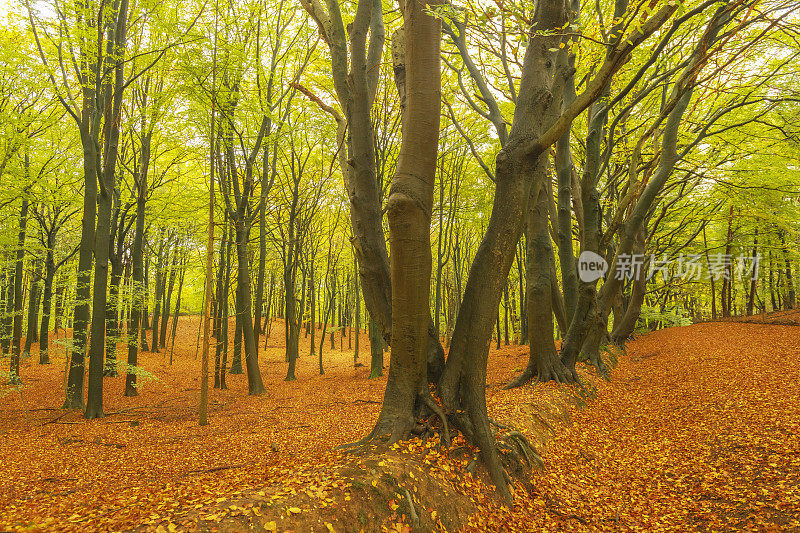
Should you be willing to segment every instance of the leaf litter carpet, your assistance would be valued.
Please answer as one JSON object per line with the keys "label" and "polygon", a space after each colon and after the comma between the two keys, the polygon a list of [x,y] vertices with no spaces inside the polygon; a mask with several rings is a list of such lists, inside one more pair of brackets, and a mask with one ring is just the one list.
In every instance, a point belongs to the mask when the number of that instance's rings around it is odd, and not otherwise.
{"label": "leaf litter carpet", "polygon": [[[245,376],[228,375],[228,390],[210,391],[210,425],[197,426],[199,357],[195,358],[198,319],[181,317],[172,366],[167,353],[143,355],[139,363],[154,376],[142,384],[137,398],[123,398],[124,376],[104,379],[105,418],[86,423],[77,412],[62,411],[64,351],[54,345],[53,365],[38,366],[38,349],[22,365],[23,388],[0,388],[0,531],[182,530],[339,531],[326,517],[351,504],[349,488],[334,471],[349,459],[332,448],[367,434],[379,410],[386,378],[368,380],[368,338],[361,334],[361,366],[356,366],[346,338],[324,346],[325,375],[319,375],[317,356],[309,356],[309,339],[303,337],[296,381],[286,383],[282,325],[276,321],[266,350],[261,339],[260,363],[267,394],[248,398]],[[491,352],[487,394],[491,417],[523,431],[546,461],[544,469],[534,474],[530,491],[517,484],[513,509],[498,504],[482,475],[466,473],[468,459],[419,439],[400,446],[389,461],[408,455],[418,458],[431,475],[463,495],[473,512],[463,528],[470,531],[800,531],[800,326],[720,322],[657,331],[630,342],[607,383],[582,370],[590,396],[550,383],[503,392],[502,387],[525,366],[525,347],[509,346]],[[400,497],[385,504],[380,524],[366,530],[408,531],[411,519]],[[447,506],[416,506],[434,528],[445,527]]]}

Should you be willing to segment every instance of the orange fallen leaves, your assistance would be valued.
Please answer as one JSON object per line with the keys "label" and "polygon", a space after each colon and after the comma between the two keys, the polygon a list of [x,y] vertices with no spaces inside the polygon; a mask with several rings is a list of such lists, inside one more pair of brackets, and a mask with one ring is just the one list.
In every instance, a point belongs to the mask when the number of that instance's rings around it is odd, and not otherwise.
{"label": "orange fallen leaves", "polygon": [[[552,384],[507,391],[501,389],[525,360],[525,347],[507,347],[491,353],[487,394],[490,413],[496,421],[519,428],[539,447],[547,466],[534,477],[532,493],[519,486],[512,510],[498,506],[481,476],[464,473],[471,457],[450,453],[465,443],[459,435],[450,450],[439,450],[436,439],[411,441],[395,447],[396,452],[418,456],[432,476],[464,493],[479,511],[470,517],[469,531],[593,530],[654,531],[800,529],[800,379],[798,327],[731,323],[713,323],[660,331],[632,342],[609,383],[595,380],[598,396],[581,409],[582,398]],[[123,378],[104,378],[106,418],[86,423],[78,414],[61,412],[63,358],[46,367],[25,360],[22,373],[29,423],[18,395],[0,395],[0,529],[21,528],[73,531],[120,529],[140,525],[150,531],[196,530],[201,519],[213,523],[257,519],[267,531],[283,530],[267,511],[281,508],[285,520],[314,514],[315,510],[350,503],[346,485],[332,472],[343,458],[331,448],[367,433],[378,412],[382,395],[386,379],[368,380],[368,339],[362,335],[363,367],[353,368],[352,351],[325,348],[326,374],[319,377],[304,338],[295,382],[285,383],[281,325],[276,321],[268,350],[261,349],[260,364],[268,394],[248,398],[245,376],[228,375],[228,389],[210,394],[210,425],[202,428],[196,424],[199,361],[194,358],[198,319],[181,317],[173,367],[165,354],[143,354],[141,364],[159,379],[144,383],[137,398],[122,398]],[[410,531],[402,496],[387,502],[393,518],[383,526],[386,531]],[[427,510],[435,523],[442,519],[441,509]],[[380,465],[387,468],[398,457],[389,455]],[[300,495],[314,505],[295,507]],[[563,403],[571,393],[577,401]]]}

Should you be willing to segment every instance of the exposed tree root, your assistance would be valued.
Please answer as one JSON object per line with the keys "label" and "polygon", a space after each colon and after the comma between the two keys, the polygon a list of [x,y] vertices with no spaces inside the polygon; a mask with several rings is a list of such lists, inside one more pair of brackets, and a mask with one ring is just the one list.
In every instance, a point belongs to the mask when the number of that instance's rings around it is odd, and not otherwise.
{"label": "exposed tree root", "polygon": [[404,494],[409,507],[409,511],[411,520],[415,527],[419,527],[420,518],[416,512],[414,504],[410,494],[407,489],[404,489]]}
{"label": "exposed tree root", "polygon": [[535,379],[534,383],[545,383],[549,381],[554,381],[559,384],[563,384],[578,383],[577,374],[569,370],[559,361],[538,372],[530,366],[519,376],[504,386],[503,389],[508,390],[523,386]]}
{"label": "exposed tree root", "polygon": [[527,384],[533,377],[533,370],[528,366],[521,374],[503,387],[504,390],[508,390],[520,387]]}
{"label": "exposed tree root", "polygon": [[498,443],[498,447],[506,460],[512,463],[519,471],[523,470],[523,465],[529,469],[533,468],[540,469],[544,467],[544,462],[525,436],[520,432],[516,430],[512,430],[503,435]]}
{"label": "exposed tree root", "polygon": [[420,435],[427,434],[432,428],[425,418],[422,408],[429,409],[433,414],[441,419],[443,427],[442,442],[446,447],[451,443],[448,421],[443,409],[435,402],[426,385],[417,394],[416,404],[417,408],[414,416],[404,416],[399,413],[387,414],[382,411],[377,422],[369,434],[358,441],[337,446],[335,449],[355,451],[381,444],[391,445],[406,439],[413,435]]}
{"label": "exposed tree root", "polygon": [[[446,448],[451,442],[452,428],[459,430],[467,441],[479,450],[466,469],[473,472],[477,469],[479,456],[499,494],[509,506],[514,502],[511,490],[512,479],[507,469],[529,486],[527,472],[534,468],[540,468],[544,465],[541,457],[522,433],[489,418],[485,410],[462,403],[460,408],[443,408],[433,397],[426,385],[417,392],[413,415],[393,411],[385,405],[378,420],[370,433],[358,441],[337,446],[339,450],[358,455],[373,452],[381,446],[387,446],[411,438],[427,438],[437,430],[429,422],[434,416],[441,420],[440,434],[442,443]],[[557,377],[565,382],[571,373],[558,362],[562,371]],[[494,428],[504,432],[502,437],[496,438]]]}
{"label": "exposed tree root", "polygon": [[421,395],[421,398],[426,406],[432,410],[441,420],[443,425],[442,442],[444,446],[449,446],[451,441],[448,425],[447,418],[444,412],[429,393]]}
{"label": "exposed tree root", "polygon": [[596,370],[598,375],[607,381],[610,381],[610,370],[603,360],[599,349],[592,349],[589,354],[588,363],[592,365]]}

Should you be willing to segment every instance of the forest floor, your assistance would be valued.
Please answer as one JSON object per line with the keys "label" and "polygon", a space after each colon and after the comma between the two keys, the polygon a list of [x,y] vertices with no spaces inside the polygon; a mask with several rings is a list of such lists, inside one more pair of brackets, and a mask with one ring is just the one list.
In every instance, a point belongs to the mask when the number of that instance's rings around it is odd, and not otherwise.
{"label": "forest floor", "polygon": [[[199,358],[196,354],[197,317],[181,317],[172,366],[167,353],[143,355],[139,362],[153,377],[142,382],[138,398],[123,398],[124,376],[104,379],[105,418],[86,422],[79,412],[63,412],[63,347],[47,367],[36,364],[37,352],[22,364],[23,388],[0,388],[0,530],[92,531],[97,530],[345,531],[408,531],[415,515],[425,529],[461,526],[470,531],[555,531],[800,531],[800,326],[715,322],[658,331],[631,341],[607,383],[582,370],[590,395],[550,383],[504,391],[501,387],[524,367],[527,357],[524,346],[492,347],[487,392],[490,413],[498,422],[518,428],[531,439],[546,463],[534,476],[529,491],[518,484],[512,510],[499,505],[481,476],[464,473],[471,456],[458,438],[451,450],[439,450],[435,440],[412,442],[375,459],[356,458],[334,451],[333,446],[358,439],[369,431],[380,407],[386,377],[368,381],[368,337],[361,335],[361,366],[354,367],[352,349],[324,346],[325,375],[319,375],[317,358],[308,355],[308,338],[302,340],[296,382],[284,382],[283,328],[276,322],[266,350],[261,342],[260,363],[267,394],[248,398],[245,375],[228,375],[228,390],[210,392],[210,425],[198,427]],[[346,472],[362,472],[366,486]]]}

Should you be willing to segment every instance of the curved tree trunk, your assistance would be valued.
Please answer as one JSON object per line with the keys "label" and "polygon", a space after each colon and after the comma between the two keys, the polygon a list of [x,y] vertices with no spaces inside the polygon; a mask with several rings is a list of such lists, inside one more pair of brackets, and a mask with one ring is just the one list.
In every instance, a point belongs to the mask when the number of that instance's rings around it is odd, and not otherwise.
{"label": "curved tree trunk", "polygon": [[[439,393],[446,411],[459,420],[458,424],[480,449],[482,457],[500,494],[509,502],[511,495],[488,418],[485,397],[485,385],[489,342],[503,287],[512,264],[530,197],[538,197],[539,190],[545,189],[536,170],[541,151],[531,153],[526,147],[524,139],[538,139],[546,126],[546,116],[553,99],[551,93],[555,72],[556,52],[560,38],[549,31],[562,26],[566,23],[566,7],[562,0],[553,0],[537,4],[530,40],[526,50],[523,74],[509,140],[496,159],[495,193],[490,221],[472,264],[451,342],[450,354],[439,385]],[[527,307],[535,303],[528,299]],[[545,265],[549,271],[549,260]]]}
{"label": "curved tree trunk", "polygon": [[[377,0],[359,0],[356,17],[346,31],[336,2],[326,4],[337,7],[330,14],[317,2],[301,0],[303,6],[316,21],[330,48],[332,59],[332,74],[334,85],[344,116],[340,115],[327,106],[322,107],[337,119],[339,141],[348,148],[339,152],[339,162],[349,200],[354,251],[357,256],[362,295],[367,309],[387,344],[391,344],[392,306],[391,297],[392,293],[390,267],[382,220],[383,209],[376,165],[375,140],[370,112],[377,88],[385,36],[381,2]],[[431,320],[427,353],[427,373],[429,382],[437,381],[444,366],[444,352]],[[402,63],[394,65],[395,77],[398,82],[402,109],[405,91],[402,86],[406,68]],[[403,57],[402,30],[395,33],[395,44]]]}

